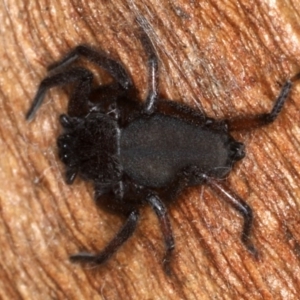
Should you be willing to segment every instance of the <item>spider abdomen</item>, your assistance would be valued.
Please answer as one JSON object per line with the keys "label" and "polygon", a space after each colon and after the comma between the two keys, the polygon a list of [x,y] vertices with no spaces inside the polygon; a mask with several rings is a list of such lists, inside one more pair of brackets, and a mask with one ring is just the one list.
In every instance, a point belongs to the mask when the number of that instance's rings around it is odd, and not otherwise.
{"label": "spider abdomen", "polygon": [[214,131],[186,122],[175,117],[168,116],[161,114],[157,114],[151,117],[142,117],[132,122],[129,126],[122,130],[120,145],[121,152],[120,159],[124,172],[140,184],[152,187],[164,187],[174,180],[175,176],[181,171],[192,166],[196,166],[205,173],[215,177],[224,177],[230,170],[232,161],[230,148],[233,141],[227,132],[219,130]]}

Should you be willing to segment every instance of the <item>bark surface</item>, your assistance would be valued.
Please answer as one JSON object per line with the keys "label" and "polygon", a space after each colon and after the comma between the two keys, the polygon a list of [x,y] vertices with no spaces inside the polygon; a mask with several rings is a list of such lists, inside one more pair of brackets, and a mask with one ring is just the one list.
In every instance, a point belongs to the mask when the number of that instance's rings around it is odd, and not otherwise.
{"label": "bark surface", "polygon": [[[58,116],[65,111],[68,100],[66,90],[54,89],[48,93],[45,102],[32,122],[27,124],[24,117],[40,82],[46,75],[46,67],[60,58],[79,43],[91,45],[122,61],[131,74],[143,100],[146,94],[147,74],[146,56],[139,41],[135,17],[141,13],[150,23],[149,35],[158,53],[160,62],[160,92],[167,98],[188,104],[215,118],[223,118],[269,111],[284,81],[299,71],[300,61],[300,1],[221,0],[195,1],[159,1],[117,0],[113,1],[33,0],[29,2],[18,0],[5,0],[0,3],[0,45],[0,151],[0,299],[263,299],[299,299],[300,291],[300,93],[300,82],[294,89],[281,114],[274,124],[235,137],[246,143],[247,156],[235,168],[228,179],[233,189],[254,209],[253,240],[261,255],[257,262],[247,251],[240,241],[242,218],[205,186],[188,189],[169,209],[176,242],[171,277],[164,275],[161,263],[164,247],[157,220],[150,208],[142,209],[142,218],[135,234],[108,263],[96,270],[71,264],[67,256],[82,250],[96,251],[105,246],[123,223],[118,217],[97,209],[93,202],[93,190],[90,184],[77,179],[71,187],[64,183],[64,169],[57,156],[56,138],[60,131]],[[93,67],[99,82],[108,80],[107,74]]]}

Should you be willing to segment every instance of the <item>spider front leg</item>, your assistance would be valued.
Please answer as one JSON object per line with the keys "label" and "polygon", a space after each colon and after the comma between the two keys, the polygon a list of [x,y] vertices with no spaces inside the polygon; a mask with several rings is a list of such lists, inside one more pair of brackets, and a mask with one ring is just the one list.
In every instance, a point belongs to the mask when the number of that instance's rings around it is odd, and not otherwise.
{"label": "spider front leg", "polygon": [[272,123],[278,116],[282,109],[289,95],[291,90],[294,83],[300,79],[300,73],[298,73],[289,80],[286,81],[281,90],[276,100],[272,109],[269,113],[261,114],[254,116],[248,116],[250,117],[232,119],[227,121],[228,126],[230,131],[249,130],[249,129],[258,127]]}
{"label": "spider front leg", "polygon": [[68,112],[71,116],[74,115],[85,115],[88,111],[88,98],[91,88],[93,77],[92,73],[86,69],[82,68],[73,68],[66,71],[50,76],[46,78],[41,82],[37,92],[34,98],[33,102],[26,115],[26,119],[29,121],[33,119],[34,115],[41,105],[44,99],[46,92],[51,88],[57,86],[62,86],[74,82],[78,82],[78,84],[74,91],[73,95],[70,100],[69,105]]}
{"label": "spider front leg", "polygon": [[70,52],[61,60],[49,66],[48,71],[56,71],[69,65],[82,56],[93,63],[94,63],[109,73],[122,87],[127,90],[133,87],[133,82],[129,75],[121,63],[108,57],[104,54],[98,52],[84,45],[79,45]]}
{"label": "spider front leg", "polygon": [[87,253],[83,252],[70,256],[70,260],[73,262],[86,263],[90,263],[96,265],[102,264],[110,258],[131,236],[133,233],[135,231],[139,216],[139,213],[136,209],[129,214],[125,223],[121,229],[117,234],[105,248],[100,252],[96,254]]}

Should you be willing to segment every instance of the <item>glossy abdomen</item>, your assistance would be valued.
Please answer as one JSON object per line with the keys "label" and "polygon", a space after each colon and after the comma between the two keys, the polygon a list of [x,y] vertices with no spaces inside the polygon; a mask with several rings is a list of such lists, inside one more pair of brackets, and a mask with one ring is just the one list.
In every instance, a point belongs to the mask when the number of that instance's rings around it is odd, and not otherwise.
{"label": "glossy abdomen", "polygon": [[162,187],[169,184],[181,170],[191,166],[196,166],[206,174],[215,177],[223,177],[230,171],[229,160],[229,144],[230,136],[225,132],[215,131],[194,125],[174,117],[158,114],[151,117],[145,117],[135,120],[122,130],[120,142],[120,161],[123,167],[123,171],[139,184],[151,187]]}

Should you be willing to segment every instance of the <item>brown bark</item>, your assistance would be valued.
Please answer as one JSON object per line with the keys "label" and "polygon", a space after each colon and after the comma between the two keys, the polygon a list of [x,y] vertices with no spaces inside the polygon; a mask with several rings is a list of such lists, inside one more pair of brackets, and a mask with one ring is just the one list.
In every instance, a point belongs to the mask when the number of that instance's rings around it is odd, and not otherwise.
{"label": "brown bark", "polygon": [[239,215],[224,203],[205,186],[187,190],[170,209],[176,242],[175,256],[172,264],[173,276],[169,278],[162,272],[163,241],[154,215],[149,208],[142,211],[142,219],[135,234],[106,265],[95,270],[71,264],[67,257],[81,249],[95,251],[104,247],[122,223],[117,217],[96,209],[93,200],[93,191],[90,185],[78,180],[71,187],[65,184],[62,164],[57,159],[55,140],[60,130],[57,117],[66,108],[67,94],[58,89],[51,91],[34,121],[29,124],[25,122],[24,115],[30,104],[40,80],[46,75],[46,66],[60,58],[73,47],[81,43],[93,45],[121,60],[130,72],[143,98],[146,90],[146,66],[145,55],[138,39],[134,16],[140,12],[148,21],[153,29],[150,36],[160,57],[160,91],[167,97],[201,109],[212,117],[220,118],[268,111],[285,80],[296,73],[300,64],[300,6],[297,0],[275,2],[254,0],[162,1],[81,1],[71,0],[26,2],[15,0],[3,0],[0,5],[1,34],[0,61],[1,152],[0,161],[0,198],[1,202],[0,233],[0,299],[298,299],[300,294],[300,155],[299,151],[300,137],[300,84],[296,86],[280,117],[272,125],[238,136],[247,145],[247,157],[237,165],[228,179],[233,189],[253,207],[255,217],[253,239],[260,253],[260,261],[255,261],[239,240],[242,222]]}

